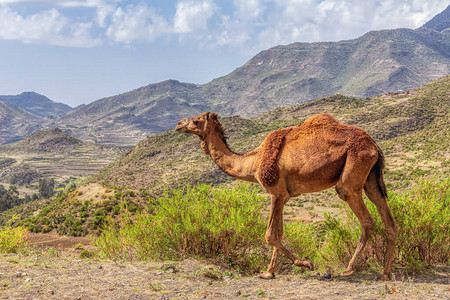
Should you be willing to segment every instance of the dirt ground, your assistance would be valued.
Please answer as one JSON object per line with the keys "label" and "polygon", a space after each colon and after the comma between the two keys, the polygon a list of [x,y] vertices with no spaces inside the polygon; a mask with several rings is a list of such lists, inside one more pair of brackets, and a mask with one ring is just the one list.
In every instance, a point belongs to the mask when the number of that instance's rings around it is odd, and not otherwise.
{"label": "dirt ground", "polygon": [[450,267],[437,268],[430,274],[404,278],[398,273],[393,281],[385,282],[375,280],[377,274],[359,274],[348,278],[334,277],[330,280],[322,280],[321,275],[314,272],[298,275],[279,275],[273,280],[262,280],[254,276],[243,277],[234,272],[208,262],[192,259],[176,262],[118,262],[94,259],[80,259],[80,253],[91,248],[88,238],[61,237],[53,234],[45,235],[30,235],[30,242],[38,247],[26,255],[9,254],[0,256],[0,299],[242,299],[390,299],[450,299]]}

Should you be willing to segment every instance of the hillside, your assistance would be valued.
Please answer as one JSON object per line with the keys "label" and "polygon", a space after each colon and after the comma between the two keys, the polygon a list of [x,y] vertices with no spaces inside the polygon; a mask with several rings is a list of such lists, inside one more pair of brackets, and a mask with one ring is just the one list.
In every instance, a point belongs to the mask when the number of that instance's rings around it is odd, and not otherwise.
{"label": "hillside", "polygon": [[202,85],[197,85],[170,80],[150,85],[119,95],[98,100],[90,104],[79,106],[56,122],[59,127],[69,130],[77,137],[108,145],[134,145],[144,137],[164,131],[175,126],[179,119],[206,111],[215,111],[224,116],[237,115],[248,118],[279,107],[298,104],[329,95],[338,93],[353,97],[363,97],[374,96],[382,93],[413,89],[450,73],[450,40],[447,33],[448,23],[445,17],[448,13],[448,9],[418,29],[401,29],[373,31],[353,40],[335,42],[301,43],[279,46],[263,51],[250,60],[244,65],[227,75]]}
{"label": "hillside", "polygon": [[24,92],[18,95],[0,95],[0,101],[2,101],[10,103],[20,107],[25,110],[37,116],[44,117],[56,117],[61,115],[71,110],[72,108],[66,104],[60,103],[55,102],[44,96],[33,92]]}
{"label": "hillside", "polygon": [[445,10],[437,15],[431,20],[424,24],[421,28],[426,28],[428,29],[437,31],[442,32],[449,29],[450,27],[450,4]]}
{"label": "hillside", "polygon": [[37,180],[42,177],[50,177],[66,184],[73,180],[83,178],[94,174],[107,165],[117,157],[121,150],[120,149],[108,147],[82,141],[57,128],[53,128],[48,130],[41,130],[36,132],[32,135],[20,141],[6,145],[0,146],[0,182],[11,183],[19,186],[24,185],[30,186],[36,184]]}
{"label": "hillside", "polygon": [[[273,110],[251,119],[244,119],[240,117],[226,117],[221,119],[231,149],[237,152],[246,152],[258,146],[269,132],[275,129],[297,124],[314,114],[326,112],[332,114],[340,121],[362,127],[370,133],[380,145],[387,157],[387,173],[389,181],[393,184],[408,177],[412,179],[418,174],[449,174],[450,144],[449,111],[448,100],[450,96],[450,75],[414,90],[400,93],[391,93],[363,99],[336,95],[314,100],[308,103]],[[217,183],[232,181],[200,150],[198,137],[169,131],[145,139],[97,175],[97,180],[108,185],[131,187],[137,189],[144,188],[155,193],[166,187],[170,189],[190,183]]]}
{"label": "hillside", "polygon": [[57,126],[69,130],[77,137],[87,140],[107,145],[126,146],[133,146],[148,135],[167,130],[169,124],[173,124],[174,120],[190,114],[194,114],[207,109],[208,103],[204,100],[194,104],[192,100],[196,98],[198,86],[191,84],[187,84],[172,80],[168,80],[160,83],[143,87],[121,95],[98,100],[88,105],[78,106],[56,121]]}
{"label": "hillside", "polygon": [[22,139],[30,135],[34,132],[40,129],[44,126],[49,123],[48,119],[40,117],[26,111],[18,106],[4,101],[0,101],[0,144],[6,144],[14,142]]}

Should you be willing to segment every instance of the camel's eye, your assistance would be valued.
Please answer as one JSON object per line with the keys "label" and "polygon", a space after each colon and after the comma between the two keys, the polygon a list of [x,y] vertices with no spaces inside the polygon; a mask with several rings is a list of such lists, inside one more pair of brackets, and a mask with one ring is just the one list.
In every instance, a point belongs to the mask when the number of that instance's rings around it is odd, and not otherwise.
{"label": "camel's eye", "polygon": [[193,121],[194,126],[195,125],[198,125],[198,121]]}

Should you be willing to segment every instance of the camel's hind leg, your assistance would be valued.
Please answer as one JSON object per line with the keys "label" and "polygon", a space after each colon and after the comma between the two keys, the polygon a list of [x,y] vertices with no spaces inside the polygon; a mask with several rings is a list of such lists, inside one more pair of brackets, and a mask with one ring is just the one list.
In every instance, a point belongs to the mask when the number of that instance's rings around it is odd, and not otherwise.
{"label": "camel's hind leg", "polygon": [[386,263],[384,272],[380,279],[385,280],[389,280],[391,271],[394,258],[394,252],[396,240],[397,239],[398,227],[393,217],[387,204],[386,198],[384,194],[381,190],[380,183],[380,179],[382,182],[382,178],[378,178],[377,173],[373,170],[369,175],[364,187],[365,192],[368,198],[374,203],[378,210],[380,214],[386,229],[387,239],[388,243],[388,247],[386,255]]}
{"label": "camel's hind leg", "polygon": [[352,275],[355,271],[355,264],[366,244],[375,226],[375,223],[366,206],[363,201],[362,194],[363,187],[369,173],[373,165],[377,158],[376,154],[367,152],[351,156],[350,154],[347,158],[346,164],[339,180],[335,187],[336,191],[341,199],[347,202],[361,224],[362,228],[362,233],[357,247],[354,254],[351,259],[346,270],[341,274],[344,276]]}

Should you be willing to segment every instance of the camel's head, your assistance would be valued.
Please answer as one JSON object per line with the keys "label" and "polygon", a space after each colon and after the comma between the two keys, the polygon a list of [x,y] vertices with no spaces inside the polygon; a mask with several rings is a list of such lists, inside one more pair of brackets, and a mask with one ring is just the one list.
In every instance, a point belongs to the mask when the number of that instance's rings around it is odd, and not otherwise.
{"label": "camel's head", "polygon": [[211,125],[217,122],[218,114],[211,112],[206,112],[196,117],[187,118],[180,121],[175,129],[177,132],[184,133],[188,133],[197,135],[201,138],[205,138],[209,131],[213,129]]}

